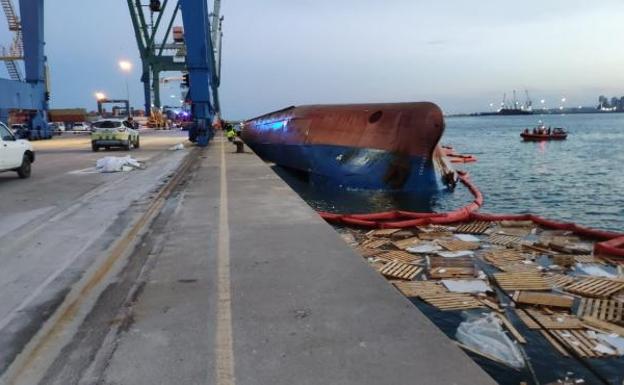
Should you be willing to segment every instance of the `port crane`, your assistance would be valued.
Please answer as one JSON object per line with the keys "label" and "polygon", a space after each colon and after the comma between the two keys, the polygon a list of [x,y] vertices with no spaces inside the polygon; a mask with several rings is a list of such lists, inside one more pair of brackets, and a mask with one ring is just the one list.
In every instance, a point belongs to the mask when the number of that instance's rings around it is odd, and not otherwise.
{"label": "port crane", "polygon": [[[214,12],[210,11],[206,0],[151,0],[146,3],[141,0],[127,0],[142,62],[142,80],[144,84],[146,113],[151,111],[152,105],[160,105],[159,86],[159,74],[163,71],[181,71],[188,80],[189,89],[187,99],[190,103],[193,123],[189,130],[190,139],[205,147],[213,134],[212,122],[219,113],[218,90],[219,80],[216,57],[220,57],[213,43],[213,35],[220,46],[222,33],[221,28],[223,18],[219,16],[220,1],[216,0]],[[47,123],[47,117],[49,96],[44,41],[44,0],[19,0],[19,16],[11,0],[0,0],[0,4],[7,18],[9,28],[14,34],[12,46],[0,50],[0,60],[4,62],[8,70],[10,79],[0,79],[0,121],[8,122],[10,111],[26,111],[29,117],[28,123],[34,134],[33,138],[46,138],[52,135]],[[183,42],[167,43],[177,14],[181,14],[185,31]],[[171,5],[174,9],[162,36],[157,34],[161,29],[165,9]],[[18,62],[23,60],[25,72],[22,76]],[[216,24],[212,29],[210,19],[215,20]],[[149,12],[149,23],[144,8]],[[163,40],[157,43],[157,36]]]}

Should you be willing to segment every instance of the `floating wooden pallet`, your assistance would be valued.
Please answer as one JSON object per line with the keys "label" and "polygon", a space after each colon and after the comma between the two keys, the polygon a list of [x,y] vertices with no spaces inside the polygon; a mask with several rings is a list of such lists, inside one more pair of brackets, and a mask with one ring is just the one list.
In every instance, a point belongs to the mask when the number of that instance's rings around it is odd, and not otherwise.
{"label": "floating wooden pallet", "polygon": [[624,289],[624,281],[602,278],[586,277],[564,287],[563,288],[564,290],[587,297],[602,298],[606,298]]}
{"label": "floating wooden pallet", "polygon": [[378,258],[384,259],[388,261],[397,261],[409,264],[418,264],[422,263],[424,259],[422,257],[403,251],[398,251],[394,250],[392,251],[386,251],[383,253],[377,255]]}
{"label": "floating wooden pallet", "polygon": [[431,225],[427,226],[418,226],[417,228],[420,233],[438,233],[443,232],[448,233],[452,231],[450,227],[438,225]]}
{"label": "floating wooden pallet", "polygon": [[419,297],[422,295],[430,295],[444,293],[448,293],[448,290],[442,285],[438,283],[430,281],[397,281],[393,282],[394,286],[406,296],[409,297]]}
{"label": "floating wooden pallet", "polygon": [[387,252],[387,250],[378,249],[362,247],[358,247],[356,250],[359,254],[366,258],[370,257],[374,257],[385,252]]}
{"label": "floating wooden pallet", "polygon": [[604,261],[598,259],[591,255],[574,255],[575,262],[580,263],[589,263],[600,264],[604,264]]}
{"label": "floating wooden pallet", "polygon": [[401,229],[375,229],[377,230],[372,230],[367,233],[366,232],[366,236],[371,237],[388,237],[395,233],[399,231],[401,231]]}
{"label": "floating wooden pallet", "polygon": [[377,249],[388,245],[392,243],[387,239],[367,239],[367,240],[360,244],[360,247],[376,249]]}
{"label": "floating wooden pallet", "polygon": [[430,268],[429,273],[429,277],[433,279],[463,278],[474,278],[476,275],[476,271],[474,267],[438,267],[434,268]]}
{"label": "floating wooden pallet", "polygon": [[433,293],[429,294],[421,294],[419,297],[431,305],[441,310],[447,311],[454,310],[461,310],[477,308],[482,308],[485,306],[474,297],[468,294],[458,293]]}
{"label": "floating wooden pallet", "polygon": [[492,249],[483,253],[483,258],[487,261],[493,264],[506,264],[524,261],[528,259],[532,259],[533,255],[522,252],[518,250],[500,249]]}
{"label": "floating wooden pallet", "polygon": [[620,301],[602,299],[582,298],[576,313],[580,317],[591,317],[613,323],[624,325],[624,302]]}
{"label": "floating wooden pallet", "polygon": [[470,257],[466,257],[448,258],[436,256],[428,256],[429,264],[430,268],[443,267],[474,267],[474,260]]}
{"label": "floating wooden pallet", "polygon": [[393,261],[388,263],[381,269],[380,273],[385,276],[390,278],[394,278],[407,280],[411,280],[415,278],[423,269],[417,266],[396,261]]}
{"label": "floating wooden pallet", "polygon": [[566,357],[570,357],[570,355],[565,349],[555,338],[550,335],[548,331],[544,330],[540,330],[540,332],[543,336],[558,352]]}
{"label": "floating wooden pallet", "polygon": [[521,290],[534,291],[547,291],[551,290],[551,285],[547,283],[541,274],[533,272],[521,272],[519,273],[495,273],[494,277],[502,289],[509,291]]}
{"label": "floating wooden pallet", "polygon": [[449,251],[453,251],[474,250],[481,248],[479,244],[480,243],[463,241],[458,239],[453,239],[449,240],[438,240],[437,243],[444,248]]}
{"label": "floating wooden pallet", "polygon": [[571,315],[562,313],[546,314],[536,309],[530,308],[525,309],[515,309],[518,316],[529,329],[546,329],[550,330],[565,329],[584,329],[585,327],[581,320]]}
{"label": "floating wooden pallet", "polygon": [[492,232],[496,234],[505,235],[511,236],[522,237],[528,236],[531,232],[533,228],[519,227],[498,227],[492,230]]}
{"label": "floating wooden pallet", "polygon": [[522,239],[521,237],[506,235],[495,234],[491,234],[486,241],[492,244],[499,245],[507,247],[514,247],[520,245]]}
{"label": "floating wooden pallet", "polygon": [[544,276],[544,279],[554,288],[561,288],[573,283],[577,281],[574,277],[561,274],[551,273],[553,274],[548,274]]}
{"label": "floating wooden pallet", "polygon": [[553,330],[551,332],[553,336],[558,342],[574,352],[579,356],[585,358],[594,358],[607,357],[610,355],[593,350],[602,341],[599,341],[586,331],[582,330]]}
{"label": "floating wooden pallet", "polygon": [[617,325],[613,323],[598,319],[593,317],[588,317],[586,316],[581,319],[585,325],[590,328],[609,333],[613,333],[620,336],[624,336],[624,327]]}
{"label": "floating wooden pallet", "polygon": [[397,232],[396,232],[391,235],[391,239],[394,240],[399,240],[409,238],[414,236],[414,234],[412,231],[408,230],[402,230]]}
{"label": "floating wooden pallet", "polygon": [[495,266],[504,272],[511,273],[536,272],[540,272],[541,270],[539,265],[534,263],[530,264],[518,263],[513,263],[509,264]]}
{"label": "floating wooden pallet", "polygon": [[491,223],[483,221],[479,221],[473,222],[463,224],[457,227],[455,231],[456,233],[473,234],[485,234],[487,230],[491,227]]}
{"label": "floating wooden pallet", "polygon": [[405,250],[410,247],[414,246],[421,242],[421,240],[417,237],[409,237],[411,238],[401,239],[403,240],[394,241],[393,244],[396,247],[401,250]]}
{"label": "floating wooden pallet", "polygon": [[572,297],[549,293],[519,291],[517,291],[513,296],[514,301],[519,304],[536,305],[540,305],[552,307],[565,308],[569,309],[573,306],[574,298]]}
{"label": "floating wooden pallet", "polygon": [[454,234],[450,232],[427,232],[423,233],[418,233],[418,238],[422,240],[437,240],[451,237]]}

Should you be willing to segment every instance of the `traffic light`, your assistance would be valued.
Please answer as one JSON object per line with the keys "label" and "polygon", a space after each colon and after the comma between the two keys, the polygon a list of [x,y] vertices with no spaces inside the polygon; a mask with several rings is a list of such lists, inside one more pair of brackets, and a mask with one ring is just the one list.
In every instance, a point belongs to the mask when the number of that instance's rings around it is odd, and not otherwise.
{"label": "traffic light", "polygon": [[190,84],[189,75],[190,74],[186,73],[184,74],[183,75],[183,80],[182,84],[186,87],[190,87]]}

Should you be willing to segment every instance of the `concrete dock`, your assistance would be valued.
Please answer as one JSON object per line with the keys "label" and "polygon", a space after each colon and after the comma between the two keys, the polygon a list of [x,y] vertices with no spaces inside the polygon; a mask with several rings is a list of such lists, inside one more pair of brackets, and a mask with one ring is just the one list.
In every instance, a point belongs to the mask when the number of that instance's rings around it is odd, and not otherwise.
{"label": "concrete dock", "polygon": [[[495,384],[492,380],[417,309],[372,269],[299,197],[254,153],[236,154],[232,145],[217,137],[206,150],[166,151],[167,146],[180,138],[166,134],[149,159],[145,170],[107,176],[84,174],[89,183],[75,179],[74,188],[88,190],[59,207],[46,201],[44,188],[40,204],[33,203],[25,210],[14,209],[0,220],[3,268],[0,272],[0,384],[352,384]],[[21,196],[12,181],[0,182],[2,197],[9,188],[15,196]],[[162,187],[169,188],[166,195],[158,193]],[[61,177],[77,176],[66,170]]]}

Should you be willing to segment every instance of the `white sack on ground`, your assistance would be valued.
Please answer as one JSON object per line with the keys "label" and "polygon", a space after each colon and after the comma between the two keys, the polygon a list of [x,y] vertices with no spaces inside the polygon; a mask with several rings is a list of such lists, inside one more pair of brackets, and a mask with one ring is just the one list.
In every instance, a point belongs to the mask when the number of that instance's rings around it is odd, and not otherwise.
{"label": "white sack on ground", "polygon": [[117,172],[126,171],[130,171],[134,169],[141,168],[141,164],[136,160],[130,156],[120,157],[108,156],[97,160],[96,166],[96,170],[103,173]]}

